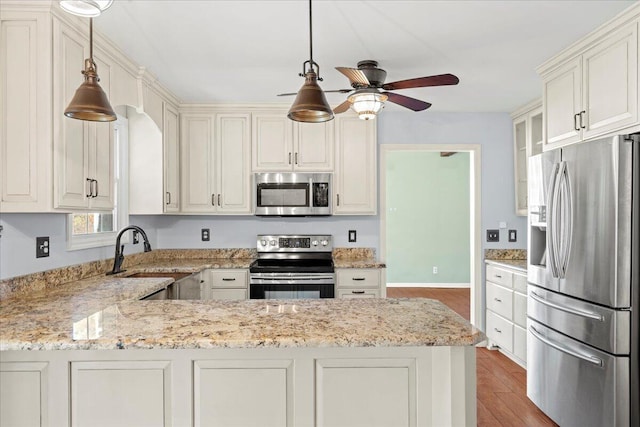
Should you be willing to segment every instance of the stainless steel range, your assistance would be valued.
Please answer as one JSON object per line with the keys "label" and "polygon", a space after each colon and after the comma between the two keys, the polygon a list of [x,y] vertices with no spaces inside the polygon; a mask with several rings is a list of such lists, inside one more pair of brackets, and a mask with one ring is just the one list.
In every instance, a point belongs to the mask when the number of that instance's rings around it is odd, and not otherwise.
{"label": "stainless steel range", "polygon": [[250,299],[290,299],[335,298],[335,279],[332,255],[333,244],[331,235],[257,235],[257,247],[258,259],[251,264],[249,288]]}

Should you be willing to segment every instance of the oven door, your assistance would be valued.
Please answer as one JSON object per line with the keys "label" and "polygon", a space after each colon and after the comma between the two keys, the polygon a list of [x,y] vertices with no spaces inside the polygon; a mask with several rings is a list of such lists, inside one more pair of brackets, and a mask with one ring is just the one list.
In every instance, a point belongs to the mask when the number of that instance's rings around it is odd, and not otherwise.
{"label": "oven door", "polygon": [[335,298],[335,285],[334,274],[329,273],[325,274],[309,274],[301,275],[297,274],[263,273],[251,273],[249,288],[250,299],[304,299]]}

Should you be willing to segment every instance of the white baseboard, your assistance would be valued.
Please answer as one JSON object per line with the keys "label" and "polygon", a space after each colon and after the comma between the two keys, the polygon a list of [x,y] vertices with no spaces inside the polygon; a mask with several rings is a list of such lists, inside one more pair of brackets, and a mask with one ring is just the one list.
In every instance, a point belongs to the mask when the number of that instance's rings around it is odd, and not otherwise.
{"label": "white baseboard", "polygon": [[386,283],[387,287],[411,287],[432,288],[470,288],[470,283]]}

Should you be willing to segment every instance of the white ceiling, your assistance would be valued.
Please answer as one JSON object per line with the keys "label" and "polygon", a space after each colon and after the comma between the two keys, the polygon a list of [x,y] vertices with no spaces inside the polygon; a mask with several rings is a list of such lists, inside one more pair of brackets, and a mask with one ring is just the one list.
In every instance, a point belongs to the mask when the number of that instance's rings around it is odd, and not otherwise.
{"label": "white ceiling", "polygon": [[[313,58],[320,66],[321,86],[324,90],[349,88],[347,79],[333,68],[337,66],[355,67],[358,60],[375,59],[387,73],[387,82],[444,73],[453,73],[460,78],[460,85],[397,91],[402,94],[433,103],[432,111],[481,112],[511,111],[523,104],[541,96],[541,84],[534,68],[627,7],[635,1],[470,1],[339,1],[317,0],[313,2]],[[293,98],[278,98],[277,93],[297,91],[304,81],[298,74],[309,55],[308,0],[258,1],[175,0],[118,0],[95,22],[95,26],[136,62],[147,67],[171,91],[184,103],[291,103]],[[335,107],[345,99],[344,94],[326,94],[330,103]],[[396,106],[386,106],[398,110],[405,110]]]}

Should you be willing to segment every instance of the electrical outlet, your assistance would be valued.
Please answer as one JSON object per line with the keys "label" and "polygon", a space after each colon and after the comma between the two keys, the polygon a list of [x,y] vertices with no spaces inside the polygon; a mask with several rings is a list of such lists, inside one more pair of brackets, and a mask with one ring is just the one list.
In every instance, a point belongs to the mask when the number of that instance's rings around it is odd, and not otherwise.
{"label": "electrical outlet", "polygon": [[139,242],[139,232],[135,230],[133,232],[133,244],[138,244]]}
{"label": "electrical outlet", "polygon": [[487,242],[499,242],[499,230],[497,229],[490,229],[492,230],[487,230],[487,234],[486,239]]}
{"label": "electrical outlet", "polygon": [[210,241],[210,229],[206,228],[202,228],[204,229],[201,229],[201,240],[204,241]]}
{"label": "electrical outlet", "polygon": [[49,242],[49,238],[48,236],[46,237],[36,237],[36,258],[47,257],[49,257],[50,249]]}
{"label": "electrical outlet", "polygon": [[508,231],[508,241],[511,242],[516,242],[517,240],[517,230],[512,229]]}
{"label": "electrical outlet", "polygon": [[438,268],[437,266],[433,266],[433,272],[434,276],[436,274],[438,274]]}
{"label": "electrical outlet", "polygon": [[349,230],[348,235],[348,241],[351,242],[356,242],[357,240],[357,234],[356,230]]}

